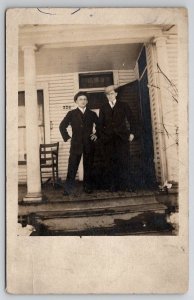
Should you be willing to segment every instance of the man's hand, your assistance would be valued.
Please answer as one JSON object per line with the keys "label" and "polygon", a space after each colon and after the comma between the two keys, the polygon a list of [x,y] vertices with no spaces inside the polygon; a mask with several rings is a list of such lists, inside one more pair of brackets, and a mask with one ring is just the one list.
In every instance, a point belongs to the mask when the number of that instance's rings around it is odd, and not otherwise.
{"label": "man's hand", "polygon": [[92,141],[96,141],[97,139],[97,137],[94,133],[90,135],[90,138]]}
{"label": "man's hand", "polygon": [[134,136],[135,135],[131,134],[129,136],[129,141],[132,142],[134,138]]}

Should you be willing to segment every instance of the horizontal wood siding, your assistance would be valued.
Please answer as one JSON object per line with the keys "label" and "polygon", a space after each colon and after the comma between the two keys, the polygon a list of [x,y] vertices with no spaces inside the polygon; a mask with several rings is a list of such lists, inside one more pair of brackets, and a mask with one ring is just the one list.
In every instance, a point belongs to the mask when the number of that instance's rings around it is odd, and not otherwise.
{"label": "horizontal wood siding", "polygon": [[[174,100],[173,101],[174,98],[178,100],[178,47],[178,39],[176,34],[175,34],[173,35],[168,36],[166,43],[167,47],[168,61],[168,65],[169,77],[171,81],[173,86],[170,90],[171,96],[172,94],[171,100],[172,98],[173,114],[174,120],[171,120],[170,124],[172,121],[175,126],[171,128],[174,139],[174,144],[176,140],[176,136],[179,137],[176,134],[176,131],[179,125],[178,107],[178,103]],[[179,172],[178,165],[179,167],[178,160],[178,150],[176,145],[175,144],[171,147],[172,148],[167,150],[168,155],[171,155],[171,167],[172,179],[176,182],[178,182],[179,178],[178,174]],[[171,154],[168,152],[172,152]],[[173,152],[174,149],[174,154]]]}
{"label": "horizontal wood siding", "polygon": [[[168,61],[168,65],[169,75],[170,79],[175,86],[175,89],[179,90],[178,89],[178,42],[177,35],[169,35],[167,39],[167,45]],[[176,102],[172,98],[173,104],[174,116],[175,120],[175,124],[179,125],[178,124],[178,106]],[[177,98],[176,91],[173,89],[171,89],[171,92],[174,97]]]}
{"label": "horizontal wood siding", "polygon": [[[69,74],[64,74],[60,76],[52,76],[52,79],[49,80],[49,100],[50,114],[51,128],[51,142],[55,142],[59,141],[59,177],[65,179],[67,172],[68,161],[70,145],[70,141],[66,142],[67,143],[63,142],[59,129],[59,125],[62,120],[70,109],[64,109],[63,106],[68,106],[72,109],[76,106],[73,100],[74,94],[74,73]],[[71,135],[70,127],[68,130]]]}
{"label": "horizontal wood siding", "polygon": [[134,81],[137,79],[135,74],[134,70],[118,70],[118,83],[119,85],[123,85]]}

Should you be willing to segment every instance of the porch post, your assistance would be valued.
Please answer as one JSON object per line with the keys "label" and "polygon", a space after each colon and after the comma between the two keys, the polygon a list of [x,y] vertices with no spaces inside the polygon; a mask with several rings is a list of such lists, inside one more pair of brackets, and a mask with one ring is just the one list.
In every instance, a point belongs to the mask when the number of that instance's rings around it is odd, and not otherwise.
{"label": "porch post", "polygon": [[24,73],[25,95],[25,104],[26,126],[26,139],[27,161],[27,195],[23,199],[24,202],[38,202],[42,200],[41,188],[40,173],[39,150],[38,124],[38,109],[37,100],[36,77],[35,54],[35,45],[29,45],[24,47],[23,46],[24,56]]}
{"label": "porch post", "polygon": [[162,36],[154,38],[154,42],[156,46],[156,53],[158,66],[157,69],[158,75],[159,97],[160,104],[161,110],[161,115],[162,113],[161,120],[162,124],[161,128],[163,132],[164,136],[164,146],[163,144],[164,149],[166,164],[166,177],[165,175],[167,181],[177,181],[178,175],[177,165],[178,163],[178,157],[176,141],[176,135],[175,120],[173,102],[174,100],[170,90],[172,89],[171,80],[169,75],[168,64],[168,58],[166,42],[167,37]]}

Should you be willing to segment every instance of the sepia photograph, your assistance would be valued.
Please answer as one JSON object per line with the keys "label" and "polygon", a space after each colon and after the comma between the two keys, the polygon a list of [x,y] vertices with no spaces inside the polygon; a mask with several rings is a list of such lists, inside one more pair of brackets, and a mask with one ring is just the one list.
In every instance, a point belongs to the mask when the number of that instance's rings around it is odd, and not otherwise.
{"label": "sepia photograph", "polygon": [[162,25],[49,25],[34,24],[19,26],[18,51],[18,211],[19,232],[27,232],[31,235],[161,235],[178,235],[178,187],[179,135],[178,112],[178,43],[179,34],[176,24]]}
{"label": "sepia photograph", "polygon": [[[30,8],[13,8],[6,11],[6,86],[7,182],[6,187],[7,195],[6,222],[7,228],[7,274],[8,290],[14,293],[104,293],[150,293],[186,292],[188,281],[188,122],[187,108],[188,102],[187,21],[187,10],[183,8]],[[118,271],[122,274],[118,279]]]}

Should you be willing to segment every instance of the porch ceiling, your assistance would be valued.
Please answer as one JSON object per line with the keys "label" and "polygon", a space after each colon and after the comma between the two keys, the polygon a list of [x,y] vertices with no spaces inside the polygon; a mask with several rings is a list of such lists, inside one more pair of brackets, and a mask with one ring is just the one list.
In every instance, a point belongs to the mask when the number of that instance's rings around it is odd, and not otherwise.
{"label": "porch ceiling", "polygon": [[[134,69],[136,61],[138,57],[142,44],[138,43],[133,44],[123,44],[101,45],[90,46],[80,47],[56,48],[55,49],[41,48],[36,53],[36,66],[38,75],[51,74],[67,73],[80,72],[97,71],[104,70],[125,70]],[[19,72],[20,76],[23,76],[23,55],[20,51],[19,60]]]}
{"label": "porch ceiling", "polygon": [[128,70],[134,68],[142,44],[149,42],[153,37],[162,35],[162,31],[167,31],[172,27],[157,25],[105,25],[72,25],[68,24],[64,25],[45,25],[36,24],[21,26],[19,32],[19,74],[23,77],[23,47],[27,45],[36,45],[38,50],[36,53],[36,58],[37,74],[69,73],[74,72],[94,71],[120,69]]}

